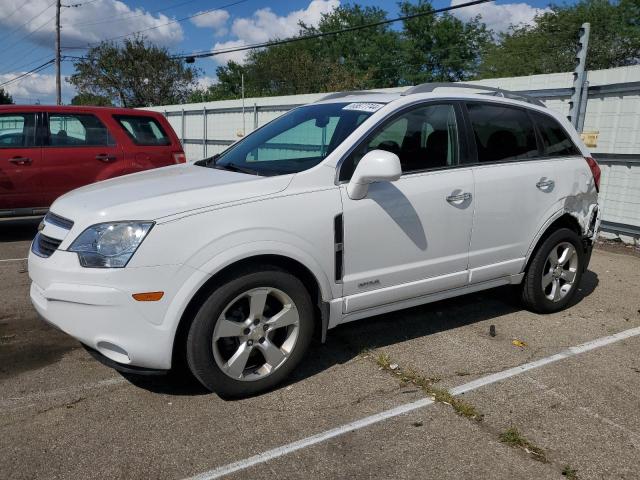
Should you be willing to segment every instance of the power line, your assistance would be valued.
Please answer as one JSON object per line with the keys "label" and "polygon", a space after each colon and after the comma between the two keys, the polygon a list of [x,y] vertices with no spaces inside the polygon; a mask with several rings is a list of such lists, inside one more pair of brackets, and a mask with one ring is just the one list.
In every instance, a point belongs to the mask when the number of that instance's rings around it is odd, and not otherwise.
{"label": "power line", "polygon": [[274,46],[340,34],[389,24],[435,14],[451,11],[470,6],[491,2],[492,0],[475,0],[469,2],[404,16],[352,27],[336,30],[278,40],[252,44],[233,48],[215,50],[199,53],[181,55],[177,55],[172,58],[183,58],[189,60],[197,58],[204,58],[222,54]]}
{"label": "power line", "polygon": [[147,11],[142,13],[138,13],[121,15],[112,17],[106,20],[78,23],[69,24],[64,26],[73,26],[77,27],[97,25],[107,23],[111,23],[119,21],[125,19],[135,18],[148,15],[149,14],[159,13],[186,5],[194,2],[198,0],[188,0],[170,6],[159,9]]}
{"label": "power line", "polygon": [[50,60],[31,70],[11,79],[0,84],[0,87],[10,84],[25,78],[39,72],[43,70],[55,62],[55,59],[50,59]]}
{"label": "power line", "polygon": [[37,14],[22,24],[10,30],[10,31],[0,38],[0,42],[12,35],[14,32],[24,27],[40,16],[46,11],[53,6],[56,2],[56,0],[52,1],[47,7],[42,10]]}
{"label": "power line", "polygon": [[[51,22],[56,17],[52,17],[47,19],[44,23],[34,30],[23,36],[19,38],[19,39],[8,45],[4,45],[3,48],[5,51],[10,49],[14,46],[19,44],[36,33],[41,30]],[[32,51],[34,47],[28,46],[26,47],[28,48],[20,49],[16,52],[12,52],[14,56],[20,57],[18,61],[24,59],[21,56],[23,52]],[[12,66],[13,65],[18,62],[13,62]],[[4,68],[8,69],[11,67],[6,67]]]}
{"label": "power line", "polygon": [[[224,5],[219,6],[211,9],[202,11],[188,16],[173,20],[168,22],[125,34],[101,40],[101,42],[115,40],[128,37],[132,35],[138,34],[164,27],[165,26],[182,22],[209,13],[241,4],[245,3],[250,0],[237,0],[237,1]],[[92,45],[100,42],[98,42],[89,42],[88,45]]]}

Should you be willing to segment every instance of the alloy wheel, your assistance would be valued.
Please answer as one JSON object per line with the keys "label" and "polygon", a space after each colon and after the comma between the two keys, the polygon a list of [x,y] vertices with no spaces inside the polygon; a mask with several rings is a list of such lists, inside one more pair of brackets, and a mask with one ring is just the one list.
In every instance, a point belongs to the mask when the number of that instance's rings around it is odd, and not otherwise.
{"label": "alloy wheel", "polygon": [[563,300],[571,291],[574,287],[579,265],[579,256],[573,244],[568,242],[561,242],[550,251],[544,265],[541,284],[545,297],[552,302],[558,302]]}
{"label": "alloy wheel", "polygon": [[298,309],[290,297],[279,289],[266,287],[251,289],[239,295],[226,305],[215,326],[212,341],[213,354],[218,367],[229,377],[243,381],[254,381],[262,379],[270,375],[286,362],[297,342],[300,324]]}

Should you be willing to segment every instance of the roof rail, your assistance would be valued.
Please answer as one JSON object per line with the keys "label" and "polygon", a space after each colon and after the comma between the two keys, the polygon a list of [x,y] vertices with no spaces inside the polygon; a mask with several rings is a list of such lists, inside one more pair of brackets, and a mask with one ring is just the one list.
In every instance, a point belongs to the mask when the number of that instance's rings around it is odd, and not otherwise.
{"label": "roof rail", "polygon": [[404,96],[420,93],[429,93],[438,88],[463,88],[468,89],[483,90],[495,96],[500,96],[506,98],[523,101],[532,104],[545,107],[544,103],[533,97],[523,94],[498,88],[481,85],[476,85],[467,83],[449,82],[434,82],[430,83],[425,83],[412,87],[411,87],[401,94]]}
{"label": "roof rail", "polygon": [[359,91],[345,91],[332,93],[316,101],[318,102],[327,100],[346,97],[356,95],[384,94],[388,92],[371,91],[361,90]]}

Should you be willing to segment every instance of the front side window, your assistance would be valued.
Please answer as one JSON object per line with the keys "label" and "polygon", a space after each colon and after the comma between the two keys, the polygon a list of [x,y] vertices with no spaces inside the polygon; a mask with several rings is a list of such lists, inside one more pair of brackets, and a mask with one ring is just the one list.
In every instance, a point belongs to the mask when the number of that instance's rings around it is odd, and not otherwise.
{"label": "front side window", "polygon": [[48,115],[49,137],[49,145],[58,147],[87,146],[101,146],[114,145],[115,143],[108,130],[96,116],[88,114],[62,114],[52,113]]}
{"label": "front side window", "polygon": [[542,140],[544,151],[544,155],[552,157],[557,156],[561,156],[580,155],[581,153],[574,144],[565,130],[556,120],[547,115],[535,112],[531,112],[534,120],[538,128]]}
{"label": "front side window", "polygon": [[143,116],[115,116],[117,121],[136,145],[147,146],[166,146],[171,144],[171,140],[165,132],[161,125],[154,118]]}
{"label": "front side window", "polygon": [[459,150],[458,131],[454,106],[450,104],[435,104],[412,109],[393,118],[381,126],[359,147],[344,161],[340,173],[340,180],[345,181],[350,179],[358,163],[367,152],[378,149],[389,151],[398,155],[403,173],[407,173],[452,166],[458,163]]}
{"label": "front side window", "polygon": [[292,110],[244,138],[216,157],[197,163],[200,165],[263,175],[279,175],[304,171],[320,163],[350,134],[367,118],[384,105],[380,103],[328,103],[326,104],[312,104]]}
{"label": "front side window", "polygon": [[478,162],[518,161],[539,156],[533,123],[525,110],[516,108],[477,103],[469,103],[467,107],[472,125],[477,148]]}
{"label": "front side window", "polygon": [[20,148],[31,147],[35,145],[36,117],[35,113],[19,113],[17,114],[6,114],[0,115],[0,148]]}

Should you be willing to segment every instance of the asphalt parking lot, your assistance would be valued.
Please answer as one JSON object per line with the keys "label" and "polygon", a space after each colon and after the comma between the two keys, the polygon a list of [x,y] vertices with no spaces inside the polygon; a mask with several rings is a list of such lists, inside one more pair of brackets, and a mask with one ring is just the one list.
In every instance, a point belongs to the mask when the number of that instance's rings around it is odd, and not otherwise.
{"label": "asphalt parking lot", "polygon": [[[125,377],[93,360],[77,342],[41,322],[29,302],[25,256],[38,221],[20,220],[0,223],[0,477],[13,479],[112,478],[185,479],[194,476],[236,478],[457,478],[605,478],[640,479],[640,257],[628,249],[597,249],[582,283],[578,301],[563,313],[541,316],[522,310],[507,287],[355,322],[330,331],[327,345],[314,345],[304,364],[287,384],[269,393],[243,400],[225,401],[183,378]],[[446,392],[457,389],[466,393],[450,398]]]}

